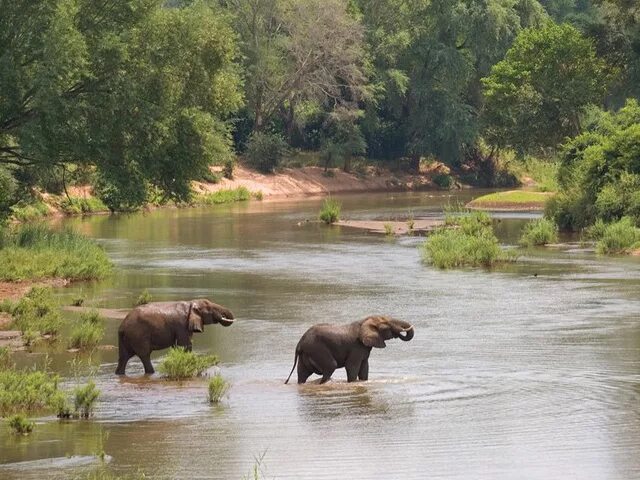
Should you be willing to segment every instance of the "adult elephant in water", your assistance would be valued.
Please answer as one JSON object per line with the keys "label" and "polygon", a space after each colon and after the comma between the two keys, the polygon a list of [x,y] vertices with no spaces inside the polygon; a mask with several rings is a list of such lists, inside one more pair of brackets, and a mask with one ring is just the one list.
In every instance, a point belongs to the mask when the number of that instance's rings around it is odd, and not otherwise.
{"label": "adult elephant in water", "polygon": [[164,302],[157,302],[139,306],[130,311],[120,325],[118,332],[119,359],[116,375],[124,375],[127,362],[132,356],[137,355],[144,365],[145,374],[154,374],[154,369],[150,360],[151,351],[163,349],[173,346],[181,346],[191,351],[192,346],[191,337],[194,332],[203,332],[205,325],[218,323],[226,327],[233,323],[234,315],[229,309],[205,299],[197,299],[190,301]]}
{"label": "adult elephant in water", "polygon": [[385,341],[394,338],[399,338],[404,341],[410,341],[414,335],[414,328],[410,323],[384,316],[371,316],[362,320],[344,325],[318,324],[313,326],[304,333],[296,347],[293,367],[285,383],[287,384],[297,364],[298,384],[304,383],[312,373],[322,375],[321,384],[327,382],[337,368],[346,368],[348,382],[359,380],[368,380],[369,365],[368,360],[372,347],[385,348]]}

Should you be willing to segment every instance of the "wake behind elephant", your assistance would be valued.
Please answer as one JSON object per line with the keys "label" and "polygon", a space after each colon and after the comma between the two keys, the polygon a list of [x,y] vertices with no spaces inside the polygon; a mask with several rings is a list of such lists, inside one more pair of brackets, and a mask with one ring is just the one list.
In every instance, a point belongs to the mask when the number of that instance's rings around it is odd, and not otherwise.
{"label": "wake behind elephant", "polygon": [[371,316],[362,320],[344,325],[316,324],[305,332],[296,347],[293,367],[285,383],[287,384],[297,364],[298,383],[303,385],[312,373],[322,375],[321,384],[327,382],[337,368],[346,368],[348,383],[358,380],[368,380],[369,365],[368,360],[372,347],[385,348],[385,341],[394,338],[399,338],[404,341],[410,341],[415,334],[413,325],[403,321],[383,316]]}
{"label": "wake behind elephant", "polygon": [[118,366],[115,373],[119,375],[124,375],[128,360],[136,354],[144,365],[145,374],[153,374],[154,370],[150,358],[150,352],[180,345],[190,351],[192,347],[191,337],[194,332],[203,332],[205,325],[218,323],[226,327],[233,323],[234,315],[229,309],[205,299],[197,299],[190,301],[164,302],[156,302],[139,306],[130,311],[121,324],[118,331],[119,351],[119,357]]}

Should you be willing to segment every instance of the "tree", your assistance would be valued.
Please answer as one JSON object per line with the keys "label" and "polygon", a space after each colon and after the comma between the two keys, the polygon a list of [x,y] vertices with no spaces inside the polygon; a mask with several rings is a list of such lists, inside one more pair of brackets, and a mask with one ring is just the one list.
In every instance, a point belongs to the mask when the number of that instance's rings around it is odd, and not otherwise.
{"label": "tree", "polygon": [[573,26],[548,23],[545,27],[522,30],[507,53],[505,59],[494,66],[489,76],[483,79],[486,104],[483,114],[485,127],[484,136],[490,144],[500,147],[511,147],[522,152],[539,152],[545,149],[554,149],[567,137],[574,136],[581,132],[580,115],[586,105],[602,103],[606,90],[608,76],[606,63],[597,57],[592,41],[583,37]]}
{"label": "tree", "polygon": [[23,3],[0,0],[0,93],[0,162],[20,168],[58,166],[63,169],[67,163],[96,165],[104,192],[108,190],[111,209],[134,208],[146,199],[146,186],[154,187],[166,198],[185,201],[190,195],[190,179],[199,178],[210,162],[229,155],[231,143],[226,119],[241,106],[240,75],[234,62],[237,54],[234,35],[225,16],[200,2],[184,8],[164,8],[161,0],[109,0],[97,3],[86,0],[39,1]]}

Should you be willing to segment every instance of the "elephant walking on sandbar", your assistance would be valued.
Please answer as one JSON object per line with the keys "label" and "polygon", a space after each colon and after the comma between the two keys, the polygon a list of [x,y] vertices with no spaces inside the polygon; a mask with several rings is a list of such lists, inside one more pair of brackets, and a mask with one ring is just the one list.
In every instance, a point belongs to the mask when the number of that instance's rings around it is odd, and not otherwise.
{"label": "elephant walking on sandbar", "polygon": [[368,380],[369,367],[368,360],[372,347],[385,348],[385,341],[394,338],[399,338],[404,341],[410,341],[414,336],[414,326],[403,321],[384,316],[371,316],[362,320],[344,325],[318,324],[313,326],[304,333],[296,347],[293,368],[284,384],[288,383],[297,364],[298,383],[303,385],[312,373],[322,375],[321,384],[327,382],[337,368],[346,368],[348,382],[353,382],[358,379],[363,381]]}
{"label": "elephant walking on sandbar", "polygon": [[234,320],[234,315],[229,309],[205,299],[197,299],[189,301],[165,302],[155,302],[139,306],[130,311],[120,325],[118,332],[119,359],[116,371],[116,375],[124,375],[128,360],[136,354],[144,365],[145,374],[153,374],[154,370],[150,358],[151,352],[174,346],[181,346],[188,350],[192,348],[191,336],[195,332],[203,332],[205,325],[218,323],[224,326],[230,326]]}

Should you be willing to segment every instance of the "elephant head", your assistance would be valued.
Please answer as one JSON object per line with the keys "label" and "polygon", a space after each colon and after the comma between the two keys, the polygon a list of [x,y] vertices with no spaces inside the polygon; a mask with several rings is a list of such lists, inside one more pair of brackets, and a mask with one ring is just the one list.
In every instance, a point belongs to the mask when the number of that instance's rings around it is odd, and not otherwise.
{"label": "elephant head", "polygon": [[413,325],[403,321],[384,316],[371,316],[362,321],[359,334],[359,339],[366,347],[386,348],[385,341],[394,338],[399,338],[404,341],[408,341],[412,339],[414,335],[414,329]]}
{"label": "elephant head", "polygon": [[189,330],[193,332],[202,332],[205,325],[218,323],[224,326],[230,326],[234,320],[234,316],[232,312],[224,307],[214,303],[206,299],[197,299],[190,303],[188,316]]}

